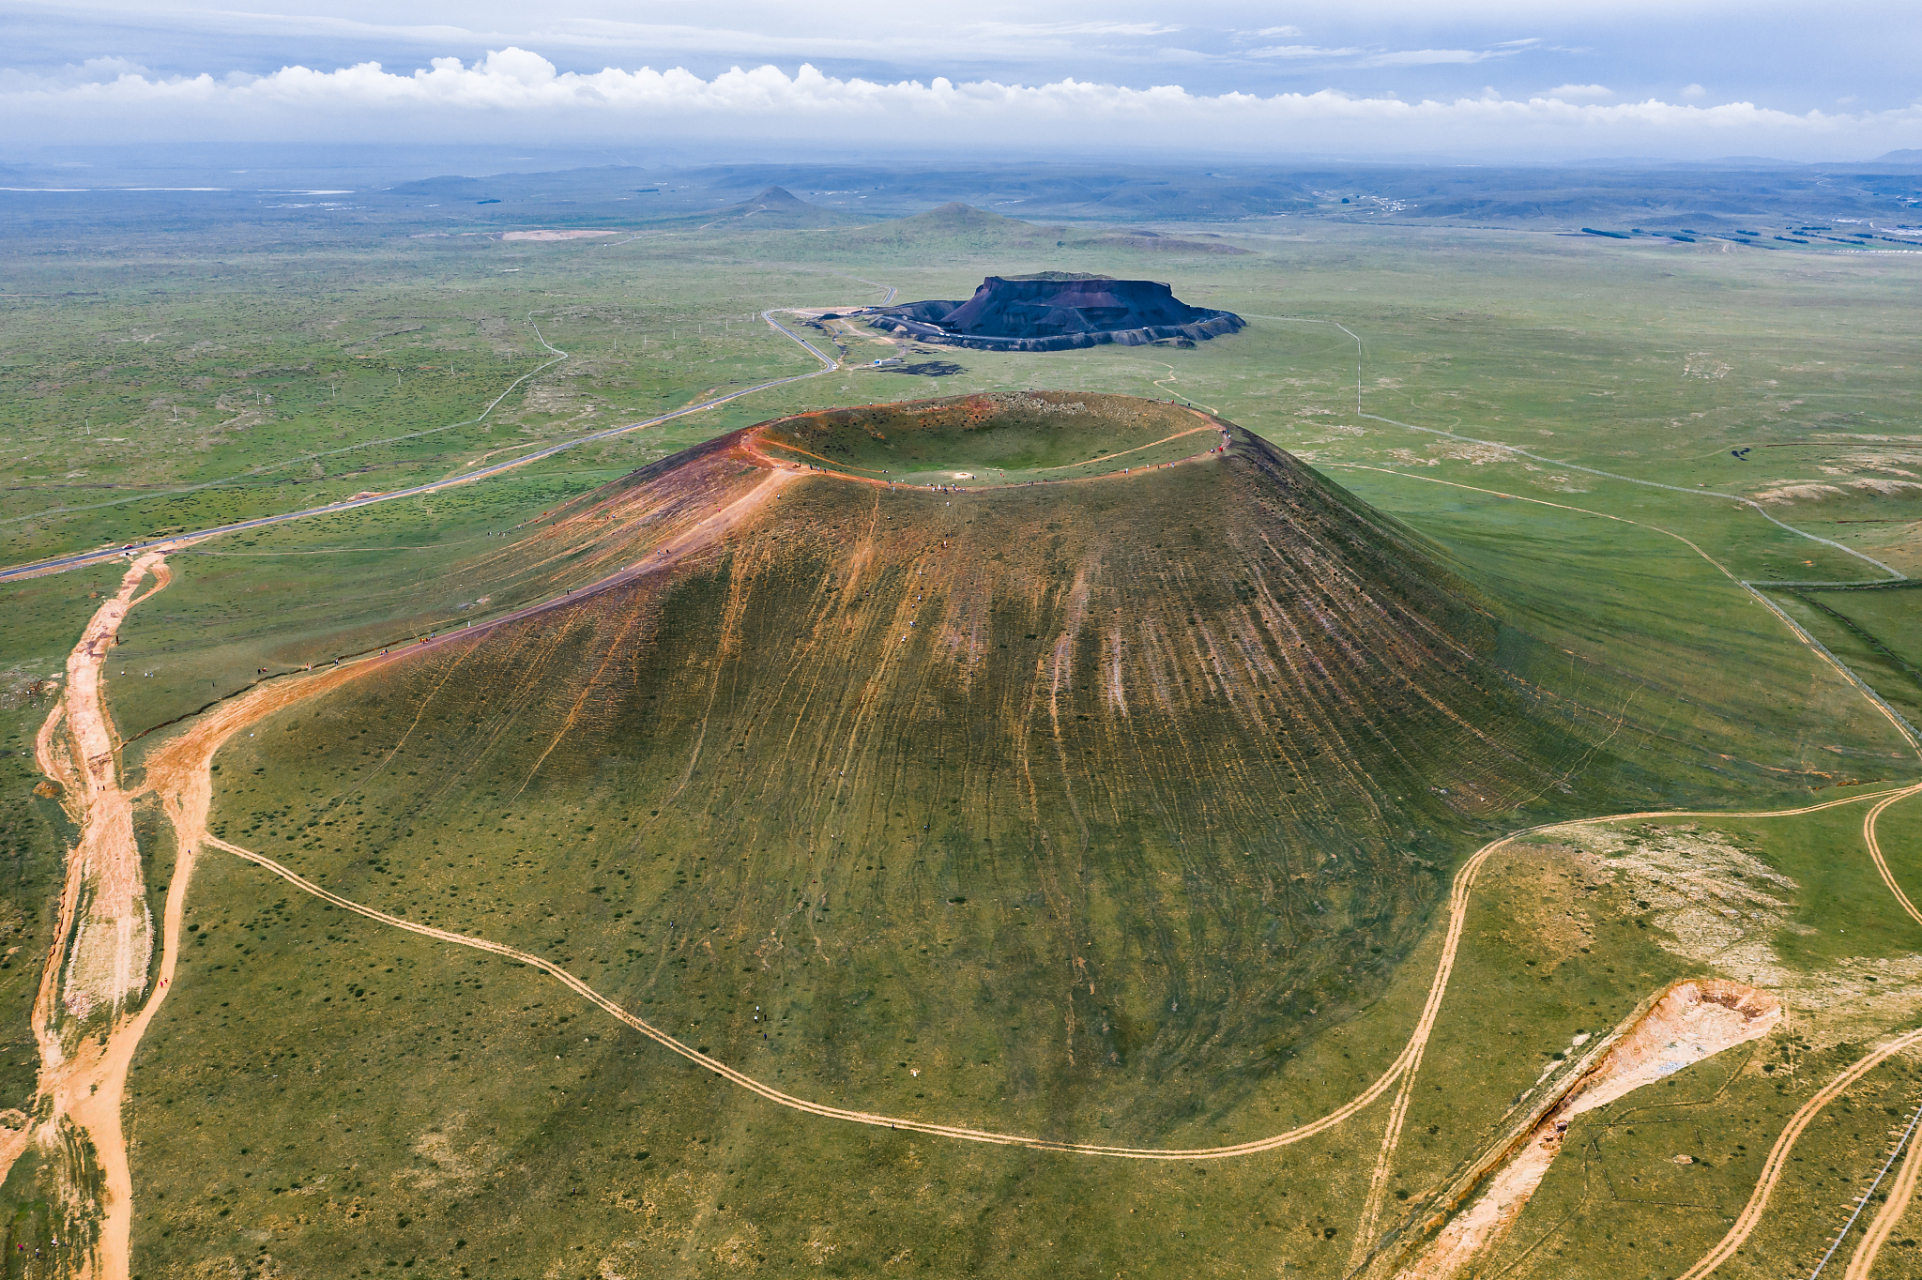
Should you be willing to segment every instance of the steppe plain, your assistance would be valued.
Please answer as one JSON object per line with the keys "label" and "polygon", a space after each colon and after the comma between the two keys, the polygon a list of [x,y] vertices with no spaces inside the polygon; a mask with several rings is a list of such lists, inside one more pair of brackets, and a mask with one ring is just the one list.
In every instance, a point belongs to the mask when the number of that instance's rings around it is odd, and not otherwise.
{"label": "steppe plain", "polygon": [[[376,220],[44,220],[7,246],[3,562],[11,565],[399,489],[823,367],[763,312],[839,360],[834,370],[561,452],[476,483],[172,547],[103,656],[105,720],[152,928],[141,971],[95,1001],[66,965],[40,1029],[74,1062],[146,1014],[124,1093],[126,1275],[540,1275],[1446,1275],[1421,1249],[1587,1052],[1675,982],[1738,982],[1780,1005],[1761,1033],[1573,1117],[1534,1198],[1460,1275],[1743,1277],[1811,1272],[1869,1195],[1828,1267],[1844,1269],[1916,1177],[1890,1150],[1922,1101],[1914,1056],[1875,1051],[1922,1024],[1914,907],[1922,798],[1884,805],[1919,782],[1922,472],[1912,303],[1920,254],[1585,236],[1550,226],[1371,225],[1302,215],[1093,237],[955,211],[896,222],[760,230],[739,221],[540,241]],[[1099,681],[1061,686],[1049,655],[1091,642],[1057,608],[1091,564],[1134,564],[1109,609],[1229,635],[1258,580],[1234,541],[1260,525],[1262,441],[1360,499],[1369,589],[1390,581],[1470,657],[1448,672],[1481,750],[1403,708],[1405,767],[1335,717],[1316,755],[1268,761],[1239,736],[1236,680],[1195,667],[1199,700],[1132,744],[1081,727],[1116,723]],[[5,1184],[7,1275],[70,1274],[103,1245],[113,1166],[72,1123],[42,1143],[35,1013],[86,786],[46,787],[34,752],[77,641],[129,574],[126,559],[4,585],[7,904],[1,1079],[18,1149]],[[1242,432],[1220,460],[998,493],[894,492],[804,476],[745,509],[746,472],[676,489],[681,451],[761,422],[839,407],[1034,392],[1176,400]],[[1005,355],[900,343],[819,312],[969,292],[984,276],[1050,269],[1161,279],[1250,327],[1202,344]],[[958,600],[978,580],[989,654],[974,685],[864,667],[876,648],[809,631],[862,570],[859,591]],[[1054,770],[1029,791],[1044,841],[990,856],[1004,783],[982,779],[1031,750]],[[536,957],[706,1058],[798,1099],[868,1116],[814,1115],[747,1089],[559,984]],[[854,723],[845,760],[754,736],[821,717],[829,691]],[[210,808],[188,881],[167,811],[199,779]],[[1916,1223],[1891,1217],[1868,1271],[1917,1274]],[[877,501],[913,536],[863,543],[848,530]],[[677,546],[680,569],[566,599]],[[238,848],[382,918],[330,905]],[[627,673],[617,696],[583,696],[611,663]]]}

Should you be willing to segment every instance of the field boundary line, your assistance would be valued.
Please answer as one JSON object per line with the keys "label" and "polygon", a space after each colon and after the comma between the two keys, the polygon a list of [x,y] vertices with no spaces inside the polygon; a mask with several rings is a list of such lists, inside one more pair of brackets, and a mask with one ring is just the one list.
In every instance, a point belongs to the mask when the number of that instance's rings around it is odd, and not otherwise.
{"label": "field boundary line", "polygon": [[1548,465],[1624,482],[1683,494],[1724,499],[1745,505],[1773,524],[1796,535],[1840,551],[1872,565],[1886,573],[1890,581],[1911,581],[1907,575],[1863,552],[1780,521],[1755,500],[1746,496],[1701,488],[1689,488],[1611,472],[1534,453],[1515,445],[1466,435],[1444,429],[1422,426],[1364,412],[1362,404],[1361,366],[1365,344],[1359,336],[1338,321],[1305,317],[1263,316],[1250,313],[1249,318],[1298,323],[1326,324],[1340,329],[1357,343],[1356,390],[1356,416],[1366,419],[1402,428],[1499,449]]}
{"label": "field boundary line", "polygon": [[1865,696],[1921,760],[1922,742],[1913,726],[1855,672],[1746,580],[1742,579],[1684,535],[1650,524],[1602,511],[1572,505],[1369,464],[1339,462],[1319,464],[1332,469],[1362,470],[1395,476],[1399,478],[1441,485],[1609,520],[1652,531],[1683,543],[1774,615],[1798,641],[1810,649],[1848,683]]}
{"label": "field boundary line", "polygon": [[[1810,1280],[1816,1280],[1852,1230],[1877,1189],[1906,1147],[1913,1135],[1918,1122],[1922,1122],[1922,1103],[1918,1103],[1907,1126],[1867,1188],[1858,1199],[1855,1208],[1829,1247],[1810,1274]],[[1853,1254],[1844,1278],[1855,1276],[1862,1253]],[[1878,1213],[1875,1223],[1880,1224],[1883,1214]],[[1870,1251],[1869,1257],[1873,1259],[1874,1251]]]}
{"label": "field boundary line", "polygon": [[[1884,1204],[1873,1219],[1845,1270],[1844,1280],[1869,1280],[1877,1255],[1903,1217],[1914,1195],[1918,1176],[1922,1174],[1922,1144],[1914,1141],[1914,1129],[1922,1117],[1922,1104],[1918,1104],[1906,1140],[1910,1143],[1908,1154]],[[1872,1185],[1868,1194],[1873,1195]]]}
{"label": "field boundary line", "polygon": [[[437,427],[386,438],[364,441],[337,449],[298,455],[217,480],[134,495],[109,502],[78,507],[56,508],[34,514],[0,520],[0,524],[9,524],[54,515],[69,514],[126,504],[147,497],[172,496],[226,486],[252,477],[265,475],[299,463],[423,437],[482,422],[520,384],[572,356],[546,342],[530,312],[527,320],[538,341],[555,356],[516,378],[475,417]],[[135,550],[144,550],[159,543],[136,544]],[[1,579],[12,570],[0,570]],[[193,537],[199,535],[185,534],[177,537]]]}

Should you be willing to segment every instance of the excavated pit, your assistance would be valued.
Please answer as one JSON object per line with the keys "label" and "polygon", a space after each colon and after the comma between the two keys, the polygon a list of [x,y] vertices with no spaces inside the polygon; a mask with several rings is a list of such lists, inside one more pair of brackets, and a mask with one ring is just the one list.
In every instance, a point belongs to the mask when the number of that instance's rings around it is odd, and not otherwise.
{"label": "excavated pit", "polygon": [[1575,1117],[1619,1099],[1637,1089],[1771,1031],[1784,1014],[1775,998],[1743,984],[1715,979],[1697,979],[1676,983],[1648,1004],[1569,1073],[1562,1088],[1555,1090],[1531,1111],[1532,1122],[1475,1167],[1446,1201],[1460,1204],[1479,1187],[1480,1193],[1463,1211],[1451,1217],[1408,1267],[1392,1272],[1400,1280],[1451,1280],[1505,1237],[1548,1174]]}

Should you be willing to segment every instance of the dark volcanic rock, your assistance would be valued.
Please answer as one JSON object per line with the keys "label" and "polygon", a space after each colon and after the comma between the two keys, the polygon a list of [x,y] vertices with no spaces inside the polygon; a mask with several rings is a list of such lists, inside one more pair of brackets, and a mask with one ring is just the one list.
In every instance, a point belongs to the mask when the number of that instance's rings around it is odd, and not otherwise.
{"label": "dark volcanic rock", "polygon": [[989,276],[967,302],[932,300],[879,309],[867,318],[877,328],[904,332],[925,340],[981,349],[1044,351],[1105,344],[1144,345],[1161,339],[1190,343],[1239,330],[1245,323],[1233,313],[1190,306],[1175,298],[1168,284],[1051,272],[1032,277],[1005,278]]}

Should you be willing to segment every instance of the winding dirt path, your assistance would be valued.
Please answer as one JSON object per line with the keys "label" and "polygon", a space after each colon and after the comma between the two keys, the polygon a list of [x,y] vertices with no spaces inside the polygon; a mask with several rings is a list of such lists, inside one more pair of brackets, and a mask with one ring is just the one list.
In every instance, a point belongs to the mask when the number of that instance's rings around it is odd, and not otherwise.
{"label": "winding dirt path", "polygon": [[[146,786],[159,796],[174,831],[178,856],[163,918],[159,988],[138,1015],[116,1028],[103,1052],[87,1060],[86,1076],[101,1086],[69,1101],[66,1111],[91,1137],[108,1176],[97,1271],[106,1280],[124,1280],[130,1273],[131,1184],[120,1124],[124,1081],[134,1050],[172,980],[180,941],[181,913],[198,849],[217,847],[269,870],[304,892],[391,927],[518,961],[549,975],[614,1018],[671,1051],[768,1101],[809,1115],[966,1141],[1084,1155],[1154,1161],[1226,1159],[1272,1151],[1325,1132],[1365,1109],[1400,1082],[1405,1095],[1436,1023],[1452,974],[1476,878],[1489,857],[1521,836],[1571,826],[1654,818],[1795,816],[1854,803],[1878,801],[1877,814],[1895,800],[1922,791],[1922,785],[1896,788],[1791,809],[1733,813],[1709,811],[1642,811],[1551,824],[1511,834],[1484,846],[1459,869],[1451,885],[1446,934],[1422,1011],[1403,1049],[1367,1089],[1309,1124],[1248,1142],[1205,1148],[1140,1148],[1069,1142],[830,1106],[786,1093],[706,1055],[635,1015],[551,961],[504,944],[395,917],[333,893],[263,855],[212,836],[205,829],[212,796],[210,765],[219,747],[247,725],[417,651],[413,646],[399,653],[268,685],[209,712],[184,733],[158,749],[148,763]],[[784,469],[681,540],[673,559],[710,542],[792,480],[808,473]],[[92,628],[77,650],[104,657],[103,632]],[[585,593],[576,592],[515,616],[561,605]],[[624,571],[617,578],[657,569],[648,564]],[[1406,1118],[1405,1098],[1391,1120]]]}
{"label": "winding dirt path", "polygon": [[1909,1150],[1883,1205],[1872,1220],[1863,1239],[1852,1256],[1844,1273],[1844,1280],[1869,1280],[1880,1251],[1902,1219],[1913,1199],[1922,1170],[1922,1141],[1917,1141],[1912,1133]]}
{"label": "winding dirt path", "polygon": [[1922,1042],[1922,1030],[1912,1031],[1879,1045],[1836,1076],[1795,1113],[1769,1151],[1762,1175],[1734,1225],[1712,1250],[1680,1276],[1678,1280],[1700,1280],[1730,1259],[1761,1223],[1770,1197],[1783,1176],[1795,1143],[1817,1115],[1847,1089],[1888,1058]]}
{"label": "winding dirt path", "polygon": [[[495,477],[574,448],[616,437],[718,407],[757,392],[821,376],[841,369],[838,361],[772,318],[791,309],[777,308],[762,312],[762,317],[773,329],[800,345],[822,365],[806,373],[766,380],[645,419],[596,431],[541,447],[521,457],[460,472],[440,479],[392,491],[364,492],[335,502],[171,536],[158,543],[129,543],[125,548],[106,547],[0,568],[0,582],[23,580],[106,562],[129,552],[141,554],[172,549],[224,534],[284,523],[313,516],[333,514],[410,497],[422,496]],[[390,443],[481,422],[517,385],[570,356],[546,341],[529,315],[529,321],[539,341],[557,356],[514,381],[477,418],[368,444]],[[330,454],[310,454],[291,461],[301,461]],[[206,488],[222,482],[210,482],[193,488]]]}
{"label": "winding dirt path", "polygon": [[[31,1144],[60,1157],[69,1124],[81,1133],[99,1170],[104,1190],[93,1208],[100,1227],[92,1256],[79,1262],[80,1275],[123,1280],[131,1274],[132,1181],[122,1126],[125,1082],[135,1051],[171,986],[179,951],[182,912],[211,804],[212,750],[246,724],[420,650],[569,603],[612,584],[669,569],[715,542],[806,472],[776,467],[752,490],[683,531],[670,548],[585,588],[418,646],[266,686],[203,714],[190,731],[157,753],[143,788],[126,793],[119,782],[118,742],[103,697],[102,668],[128,612],[172,582],[164,557],[176,543],[141,554],[124,575],[119,592],[99,607],[67,660],[67,687],[35,738],[40,770],[63,785],[65,806],[83,834],[68,856],[55,943],[50,949],[32,1014],[41,1059],[38,1087],[40,1123],[21,1131],[0,1130],[0,1180]],[[153,990],[136,1013],[125,1015],[122,1008],[147,990],[154,932],[132,818],[133,801],[149,791],[157,795],[175,833],[176,858],[160,925],[161,954]],[[101,1008],[108,1009],[109,1027],[75,1034]],[[76,1205],[85,1201],[75,1185],[62,1189]],[[182,770],[182,746],[197,766]],[[135,594],[150,575],[155,583],[144,594]]]}
{"label": "winding dirt path", "polygon": [[[121,1100],[133,1048],[165,991],[156,990],[137,1014],[125,1016],[124,1006],[146,993],[152,941],[141,855],[133,834],[132,796],[119,787],[118,744],[102,693],[102,667],[130,610],[170,584],[171,574],[163,559],[170,545],[141,554],[128,568],[116,593],[99,607],[67,659],[67,689],[36,737],[36,763],[64,787],[63,804],[82,833],[67,859],[54,945],[50,948],[31,1017],[40,1056],[36,1109],[41,1121],[0,1150],[0,1179],[31,1142],[52,1157],[64,1194],[78,1202],[67,1125],[77,1130],[91,1148],[103,1185],[96,1256],[81,1265],[83,1276],[97,1266],[109,1276],[125,1276],[131,1219],[131,1180],[121,1128]],[[142,594],[138,590],[150,575],[155,583]],[[106,1030],[93,1019],[104,1009]]]}
{"label": "winding dirt path", "polygon": [[[1344,463],[1323,463],[1332,468],[1376,472],[1585,515],[1646,529],[1682,543],[1782,622],[1794,638],[1865,697],[1917,755],[1922,760],[1922,741],[1880,695],[1754,586],[1739,577],[1689,538],[1659,526],[1607,513],[1538,498],[1364,464]],[[1918,922],[1922,920],[1905,896],[1901,899]]]}
{"label": "winding dirt path", "polygon": [[[1772,1148],[1760,1179],[1741,1215],[1722,1241],[1679,1279],[1697,1280],[1710,1274],[1737,1251],[1762,1223],[1769,1200],[1784,1171],[1793,1147],[1809,1123],[1842,1092],[1890,1056],[1922,1042],[1922,1030],[1915,1030],[1881,1045],[1843,1071],[1797,1112]],[[1912,1146],[1883,1207],[1878,1212],[1845,1271],[1845,1280],[1867,1280],[1879,1251],[1909,1206],[1922,1173],[1922,1140]],[[1922,793],[1922,784],[1882,797],[1864,817],[1863,837],[1886,885],[1911,917],[1922,923],[1922,916],[1894,879],[1880,849],[1875,830],[1878,818],[1893,804]]]}
{"label": "winding dirt path", "polygon": [[[1922,758],[1922,744],[1908,725],[1874,690],[1750,583],[1744,581],[1690,539],[1659,526],[1563,503],[1363,464],[1331,464],[1349,469],[1372,471],[1586,515],[1643,528],[1678,541],[1706,561],[1783,623],[1794,638],[1865,696],[1908,746]],[[1858,798],[1879,800],[1864,817],[1863,841],[1881,879],[1905,914],[1922,925],[1922,913],[1900,885],[1885,859],[1876,831],[1879,818],[1893,804],[1922,793],[1922,783]],[[1766,1168],[1750,1203],[1756,1214],[1752,1220],[1745,1213],[1722,1243],[1679,1280],[1698,1280],[1727,1260],[1755,1229],[1782,1170]],[[1363,1209],[1363,1225],[1372,1228],[1381,1207],[1376,1185],[1384,1187],[1399,1143],[1402,1114],[1391,1115]],[[1899,1181],[1888,1203],[1877,1217],[1877,1225],[1890,1214],[1889,1231],[1902,1214],[1895,1193],[1902,1192],[1901,1206],[1905,1207],[1915,1188],[1915,1181]],[[1832,1100],[1833,1095],[1819,1094],[1810,1103],[1807,1118],[1784,1132],[1783,1139],[1791,1148],[1808,1121]],[[1869,1250],[1864,1267],[1870,1266],[1887,1232],[1877,1239],[1871,1226],[1872,1250],[1867,1239],[1862,1247]],[[1884,1059],[1873,1054],[1868,1069]],[[1851,1260],[1849,1276],[1855,1276],[1856,1260]],[[1905,1037],[1900,1043],[1904,1047],[1913,1040]]]}
{"label": "winding dirt path", "polygon": [[1863,827],[1863,839],[1884,883],[1909,916],[1922,925],[1922,914],[1897,882],[1883,855],[1876,833],[1877,820],[1889,807],[1922,791],[1921,786],[1894,795],[1882,800],[1865,815]]}
{"label": "winding dirt path", "polygon": [[[1469,859],[1457,877],[1480,869],[1481,861],[1521,836],[1576,826],[1697,817],[1722,819],[1770,819],[1805,815],[1869,800],[1879,801],[1864,824],[1864,833],[1874,837],[1874,821],[1892,803],[1922,793],[1922,782],[1810,805],[1796,809],[1767,809],[1763,811],[1715,811],[1711,809],[1659,809],[1642,813],[1620,813],[1529,828],[1501,838]],[[1420,1071],[1420,1057],[1428,1039],[1425,1033],[1409,1064],[1409,1072],[1396,1096],[1369,1181],[1360,1227],[1368,1233],[1355,1243],[1348,1265],[1352,1269],[1365,1264],[1370,1243],[1366,1243],[1380,1217],[1382,1194],[1386,1189],[1409,1110],[1404,1100],[1415,1091],[1415,1072]],[[1452,918],[1449,933],[1447,963],[1453,963],[1453,949],[1462,931]],[[1448,909],[1455,910],[1455,899],[1451,896]]]}
{"label": "winding dirt path", "polygon": [[[974,1142],[1083,1155],[1154,1161],[1226,1159],[1276,1150],[1339,1126],[1401,1083],[1378,1170],[1391,1160],[1408,1107],[1408,1094],[1448,989],[1476,878],[1488,858],[1520,837],[1563,828],[1629,820],[1794,816],[1876,800],[1863,828],[1878,870],[1912,915],[1917,913],[1897,885],[1874,839],[1875,819],[1897,800],[1922,792],[1920,783],[1789,809],[1758,811],[1649,811],[1601,816],[1528,828],[1488,843],[1462,865],[1450,885],[1447,928],[1422,1010],[1403,1048],[1368,1088],[1314,1121],[1267,1137],[1218,1147],[1148,1148],[1069,1142],[825,1105],[781,1091],[698,1051],[643,1020],[549,960],[504,944],[403,919],[341,897],[263,855],[211,836],[205,828],[212,797],[210,765],[221,744],[248,724],[431,645],[452,642],[462,631],[385,656],[277,682],[215,708],[149,758],[146,787],[158,796],[174,830],[178,854],[163,916],[158,987],[137,1015],[116,1022],[103,1048],[91,1036],[72,1059],[61,1059],[58,1035],[43,1037],[42,1091],[53,1096],[55,1112],[85,1131],[106,1176],[98,1254],[86,1273],[121,1280],[130,1274],[131,1185],[121,1127],[124,1080],[135,1049],[171,983],[180,940],[180,918],[198,849],[213,846],[260,866],[315,897],[394,928],[508,958],[546,973],[619,1021],[680,1056],[768,1101],[805,1114]],[[86,835],[73,856],[62,906],[62,946],[51,956],[36,1013],[37,1032],[44,1004],[52,1028],[61,1000],[60,958],[76,924],[81,889],[99,882],[129,906],[114,919],[131,920],[133,902],[145,909],[138,851],[132,844],[131,796],[119,791],[112,733],[100,695],[100,667],[128,610],[167,584],[163,550],[137,560],[114,598],[102,606],[69,659],[70,688],[36,739],[42,767],[52,778],[73,781]],[[1811,1101],[1784,1132],[1736,1232],[1684,1279],[1696,1280],[1731,1255],[1759,1220],[1795,1139],[1821,1107],[1886,1057],[1922,1040],[1921,1030],[1883,1045]],[[489,627],[571,602],[616,581],[663,569],[716,539],[792,480],[818,474],[776,464],[765,482],[679,539],[670,555],[632,566],[601,582],[489,623]],[[145,962],[108,969],[118,981],[145,982]],[[145,595],[134,594],[149,572],[157,582]],[[52,1136],[51,1121],[34,1136]]]}
{"label": "winding dirt path", "polygon": [[[1142,467],[1136,472],[1115,472],[1069,479],[1037,480],[1023,484],[945,485],[957,492],[986,493],[1038,485],[1080,484],[1129,478],[1131,474],[1144,476],[1161,467],[1189,464],[1204,460],[1233,444],[1227,425],[1213,415],[1188,406],[1182,407],[1204,424],[1128,450],[1073,463],[1034,469],[1035,473],[1073,468],[1116,459],[1196,434],[1214,433],[1220,437],[1220,449],[1213,447],[1168,463]],[[769,450],[814,459],[826,465],[823,469],[807,473],[816,477],[870,485],[891,490],[915,490],[929,487],[926,483],[876,475],[855,475],[853,471],[876,471],[872,468],[858,468],[787,442],[767,439],[765,425],[746,431],[737,447],[766,467],[792,467],[798,464],[773,455]]]}
{"label": "winding dirt path", "polygon": [[204,826],[211,794],[210,767],[214,755],[235,732],[310,695],[339,685],[367,665],[284,683],[236,701],[155,752],[148,765],[149,785],[161,794],[180,845],[217,847],[272,872],[303,892],[390,927],[515,960],[549,975],[611,1016],[674,1053],[756,1095],[790,1109],[817,1116],[968,1141],[1068,1153],[1154,1161],[1227,1159],[1270,1151],[1294,1144],[1339,1125],[1377,1100],[1417,1065],[1435,1026],[1450,981],[1476,877],[1488,858],[1522,836],[1573,826],[1649,818],[1793,816],[1876,799],[1896,792],[1877,792],[1794,809],[1744,813],[1705,811],[1646,811],[1547,824],[1505,836],[1481,848],[1455,874],[1448,903],[1449,919],[1437,966],[1421,1014],[1403,1049],[1374,1082],[1343,1105],[1304,1125],[1245,1143],[1193,1148],[1146,1148],[1070,1142],[831,1106],[786,1093],[701,1052],[637,1016],[553,962],[503,943],[398,917],[338,895],[267,856],[211,835]]}

